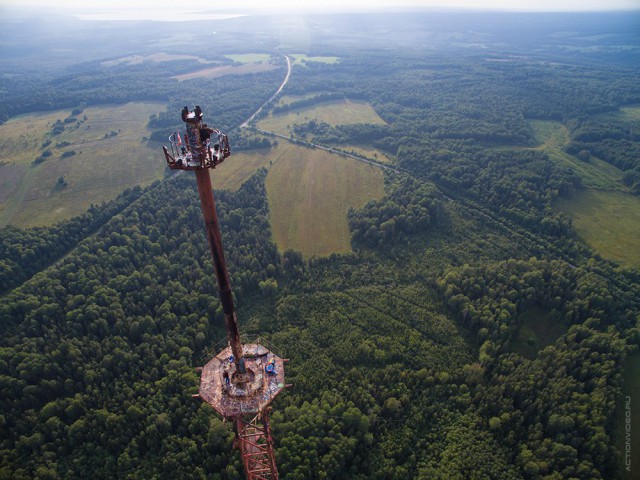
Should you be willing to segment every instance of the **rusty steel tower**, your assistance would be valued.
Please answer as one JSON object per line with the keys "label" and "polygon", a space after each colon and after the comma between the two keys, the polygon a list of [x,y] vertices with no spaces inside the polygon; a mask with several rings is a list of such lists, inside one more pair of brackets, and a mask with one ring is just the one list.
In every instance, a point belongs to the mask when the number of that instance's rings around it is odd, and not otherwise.
{"label": "rusty steel tower", "polygon": [[248,480],[278,479],[269,420],[269,405],[284,388],[284,364],[286,360],[277,355],[260,343],[242,344],[232,294],[230,280],[226,265],[209,171],[224,161],[231,154],[227,136],[203,123],[203,112],[197,105],[192,112],[185,106],[181,115],[187,129],[182,133],[176,131],[169,137],[170,149],[162,147],[169,168],[173,170],[190,170],[195,172],[204,220],[227,331],[227,346],[202,367],[198,368],[201,373],[199,393],[193,396],[202,398],[226,419],[233,421],[236,435],[234,444],[240,451],[246,474]]}

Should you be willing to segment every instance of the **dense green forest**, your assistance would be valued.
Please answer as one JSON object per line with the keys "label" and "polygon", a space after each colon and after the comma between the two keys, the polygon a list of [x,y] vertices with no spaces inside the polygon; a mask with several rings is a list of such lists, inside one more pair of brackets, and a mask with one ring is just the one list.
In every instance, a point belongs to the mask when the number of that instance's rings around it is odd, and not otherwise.
{"label": "dense green forest", "polygon": [[[498,37],[489,49],[469,46],[479,33],[467,33],[472,17],[324,16],[312,17],[309,54],[338,56],[340,62],[296,65],[282,95],[305,97],[285,106],[272,104],[275,115],[345,98],[367,101],[387,125],[330,125],[301,117],[292,134],[328,147],[370,145],[391,156],[385,171],[385,197],[348,212],[353,252],[306,260],[296,251],[279,252],[271,233],[264,167],[236,192],[215,191],[224,245],[242,333],[265,337],[289,358],[286,375],[293,388],[277,398],[272,415],[278,469],[283,479],[511,479],[620,478],[624,472],[616,444],[616,404],[622,399],[623,361],[640,346],[640,270],[604,259],[581,240],[568,216],[554,211],[554,202],[586,188],[580,172],[540,151],[529,120],[555,120],[566,127],[570,136],[565,153],[589,161],[583,150],[621,170],[619,188],[637,196],[640,175],[638,123],[620,110],[640,103],[639,68],[621,44],[640,48],[633,22],[584,15],[570,20],[581,37],[560,39],[552,34],[569,29],[566,16],[539,16],[537,29],[522,15],[499,17],[485,27]],[[241,478],[241,460],[233,447],[233,429],[206,404],[191,397],[200,382],[194,367],[203,365],[225,333],[193,176],[167,174],[164,181],[123,192],[116,200],[92,207],[85,215],[48,227],[24,230],[9,226],[0,230],[0,479],[98,478]],[[1,79],[2,120],[23,112],[145,99],[164,100],[166,111],[149,119],[154,138],[162,139],[178,125],[181,106],[200,104],[244,149],[268,150],[271,141],[236,128],[276,91],[285,73],[276,20],[261,21],[255,51],[267,50],[277,68],[265,72],[177,82],[171,76],[194,69],[195,59],[105,67],[100,57],[57,69],[53,78],[16,74],[23,57],[10,60]],[[251,20],[222,25],[215,55],[199,45],[196,55],[228,65],[222,54],[239,51],[238,34]],[[616,26],[620,38],[598,37]],[[591,35],[599,48],[591,49],[581,38]],[[149,54],[151,42],[130,53]],[[133,29],[138,40],[152,32]],[[461,43],[447,42],[457,31]],[[127,53],[118,39],[117,55]]]}

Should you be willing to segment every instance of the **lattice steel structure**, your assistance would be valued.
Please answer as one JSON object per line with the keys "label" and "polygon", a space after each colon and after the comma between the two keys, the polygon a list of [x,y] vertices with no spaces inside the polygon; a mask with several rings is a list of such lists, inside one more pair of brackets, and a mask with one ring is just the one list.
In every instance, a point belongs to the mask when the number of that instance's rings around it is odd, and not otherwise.
{"label": "lattice steel structure", "polygon": [[169,137],[170,147],[163,147],[167,164],[171,170],[190,170],[195,172],[208,241],[218,285],[219,295],[224,314],[228,345],[201,368],[201,381],[198,396],[210,404],[220,415],[233,421],[236,433],[235,445],[240,451],[248,480],[278,479],[268,415],[269,405],[284,388],[284,365],[286,361],[260,343],[242,344],[232,296],[230,280],[224,257],[219,225],[209,170],[222,163],[231,153],[227,136],[218,130],[210,128],[203,122],[203,112],[197,105],[192,112],[186,106],[182,111],[182,118],[186,126],[185,132],[175,132]]}

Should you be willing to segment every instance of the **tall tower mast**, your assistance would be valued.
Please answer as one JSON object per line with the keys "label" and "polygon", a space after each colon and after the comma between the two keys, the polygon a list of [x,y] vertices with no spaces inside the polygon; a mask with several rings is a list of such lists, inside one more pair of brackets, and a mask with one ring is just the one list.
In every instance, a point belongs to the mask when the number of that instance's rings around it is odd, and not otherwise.
{"label": "tall tower mast", "polygon": [[204,366],[198,369],[201,373],[199,393],[195,396],[203,399],[225,418],[233,421],[236,434],[235,446],[239,448],[248,480],[278,479],[268,414],[270,409],[269,405],[284,388],[284,364],[287,360],[280,357],[260,343],[242,344],[233,300],[230,280],[226,265],[209,171],[224,161],[231,154],[227,136],[203,123],[203,112],[197,105],[192,112],[186,106],[182,111],[182,119],[187,127],[182,136],[178,131],[169,137],[170,148],[162,147],[169,168],[173,170],[190,170],[195,172],[207,236],[225,319],[228,345]]}

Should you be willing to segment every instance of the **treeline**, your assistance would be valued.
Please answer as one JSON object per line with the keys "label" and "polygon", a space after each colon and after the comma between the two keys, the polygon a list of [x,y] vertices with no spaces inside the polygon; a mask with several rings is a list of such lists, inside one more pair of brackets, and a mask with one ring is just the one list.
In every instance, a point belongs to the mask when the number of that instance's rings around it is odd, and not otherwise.
{"label": "treeline", "polygon": [[249,132],[245,129],[236,129],[230,139],[230,141],[234,152],[258,149],[267,149],[277,145],[277,140],[271,141],[267,136],[256,135]]}
{"label": "treeline", "polygon": [[[199,383],[193,367],[207,360],[201,356],[224,334],[221,308],[219,304],[194,182],[183,175],[146,189],[141,196],[57,264],[7,294],[0,305],[0,382],[2,475],[14,478],[72,478],[130,476],[234,479],[240,476],[240,459],[232,449],[232,431],[209,407],[190,398]],[[346,270],[331,268],[338,256],[317,267],[304,262],[299,253],[286,252],[281,258],[271,238],[262,170],[236,193],[217,193],[224,245],[243,330],[265,333],[292,359],[286,375],[296,388],[279,399],[273,422],[280,473],[288,478],[378,478],[406,474],[412,467],[403,456],[408,445],[395,439],[406,427],[403,411],[409,404],[417,374],[423,384],[436,375],[439,383],[472,358],[451,319],[439,312],[431,291],[423,285],[413,284],[390,290],[380,277],[353,279],[344,293],[318,292],[311,271],[321,267],[335,280],[343,281]],[[413,193],[414,186],[408,179],[404,192],[401,184],[395,198],[432,200],[427,192]],[[369,260],[352,256],[349,271],[369,270]],[[261,282],[275,287],[265,297]]]}
{"label": "treeline", "polygon": [[419,182],[409,177],[389,179],[388,186],[389,194],[380,200],[369,202],[360,210],[350,209],[349,214],[349,223],[354,244],[363,244],[369,247],[381,249],[396,247],[406,242],[412,235],[427,232],[431,226],[442,221],[445,214],[444,206],[438,192],[429,184]]}
{"label": "treeline", "polygon": [[175,84],[168,102],[167,110],[151,117],[148,125],[154,132],[151,138],[156,139],[160,138],[164,141],[169,134],[177,129],[184,129],[184,124],[180,119],[180,112],[185,105],[192,109],[199,104],[204,112],[204,121],[213,128],[217,128],[226,133],[242,124],[257,108],[273,94],[280,84],[284,74],[282,68],[261,73],[241,75],[229,75],[213,79],[206,79],[202,78],[185,81]]}
{"label": "treeline", "polygon": [[[189,398],[199,383],[193,366],[201,364],[200,355],[225,333],[194,180],[178,177],[150,187],[119,214],[102,207],[111,220],[57,264],[7,294],[0,305],[1,331],[0,365],[2,477],[17,478],[77,478],[139,475],[208,478],[213,471],[221,478],[238,478],[241,463],[231,450],[231,429],[214,416],[211,409]],[[279,254],[270,236],[263,170],[234,195],[223,191],[217,196],[225,250],[237,300],[252,292],[258,292],[260,281],[275,280],[282,272]],[[39,243],[32,231],[23,235],[24,248],[34,248]]]}
{"label": "treeline", "polygon": [[[606,278],[589,266],[575,268],[563,262],[527,261],[511,261],[478,267],[465,266],[449,272],[437,280],[437,287],[462,321],[476,333],[480,346],[478,362],[463,368],[466,383],[472,390],[473,404],[478,407],[490,432],[511,452],[511,459],[525,478],[610,478],[617,470],[617,453],[609,429],[620,393],[620,363],[637,343],[639,333],[635,319],[640,303],[638,284],[633,276],[608,268]],[[527,311],[534,306],[565,326],[566,332],[558,341],[539,352],[534,360],[526,360],[513,352],[514,336]]]}
{"label": "treeline", "polygon": [[568,124],[572,139],[571,143],[567,146],[566,151],[574,156],[584,152],[588,153],[585,159],[588,162],[591,155],[595,156],[618,168],[623,171],[622,181],[634,194],[640,194],[640,136],[631,119],[622,120],[621,113],[612,114],[586,118],[578,118]]}
{"label": "treeline", "polygon": [[388,136],[388,129],[385,125],[361,124],[351,124],[334,126],[322,121],[311,120],[304,123],[298,123],[294,124],[292,129],[294,134],[303,138],[310,134],[313,138],[314,142],[333,145],[348,144],[369,144],[374,145],[383,150],[388,151],[391,146],[385,144],[380,140]]}
{"label": "treeline", "polygon": [[[286,87],[290,93],[302,94],[306,91],[339,91],[370,102],[388,125],[331,125],[314,119],[292,126],[298,136],[312,135],[314,142],[328,144],[363,144],[373,146],[395,157],[396,164],[404,170],[422,179],[432,181],[449,196],[455,199],[462,197],[479,208],[489,210],[516,229],[531,229],[553,244],[561,237],[559,248],[567,251],[567,238],[575,237],[569,217],[553,212],[552,203],[558,197],[569,197],[583,185],[580,177],[570,169],[558,164],[539,151],[522,148],[537,143],[526,120],[528,116],[556,118],[554,114],[531,110],[535,104],[556,105],[551,81],[541,80],[550,91],[522,88],[522,84],[549,75],[555,83],[561,81],[580,91],[565,95],[562,100],[563,112],[590,112],[610,109],[613,102],[623,101],[634,89],[626,75],[619,78],[620,89],[605,95],[591,93],[605,84],[606,74],[600,71],[583,80],[572,78],[553,66],[515,62],[495,63],[469,56],[458,62],[451,59],[418,59],[405,52],[388,60],[388,66],[377,71],[379,58],[374,55],[366,60],[345,53],[343,61],[329,69],[312,67],[297,71]],[[346,79],[349,74],[358,79],[357,87]],[[570,246],[573,253],[580,250]],[[564,108],[569,101],[572,107]]]}
{"label": "treeline", "polygon": [[[0,121],[5,121],[9,118],[20,113],[61,109],[80,109],[90,105],[148,100],[168,103],[168,110],[152,118],[149,125],[152,129],[162,129],[157,133],[152,134],[152,138],[160,137],[163,142],[167,135],[181,123],[179,113],[186,101],[192,109],[196,103],[202,106],[207,121],[226,131],[241,124],[258,106],[273,94],[282,80],[283,69],[244,75],[228,75],[214,79],[200,78],[179,82],[171,77],[181,71],[171,71],[175,62],[107,67],[91,63],[78,66],[75,73],[54,78],[40,77],[26,77],[19,80],[3,79],[5,91],[13,93],[4,96],[0,109]],[[191,60],[191,67],[200,65]]]}
{"label": "treeline", "polygon": [[325,93],[312,96],[304,99],[298,100],[282,105],[277,105],[273,107],[272,111],[274,115],[277,114],[285,113],[292,110],[303,108],[314,105],[318,103],[341,100],[345,98],[343,94],[339,93]]}
{"label": "treeline", "polygon": [[[639,96],[634,72],[596,67],[571,67],[512,59],[498,63],[466,54],[455,57],[421,49],[337,49],[342,63],[295,69],[287,89],[292,95],[316,92],[368,100],[387,123],[385,127],[304,125],[334,142],[366,142],[395,156],[401,174],[387,174],[387,197],[348,213],[355,252],[306,261],[298,251],[279,253],[271,235],[263,169],[237,192],[216,192],[224,246],[243,332],[264,334],[290,358],[286,381],[295,387],[278,398],[272,415],[278,465],[282,477],[306,479],[481,478],[511,479],[610,478],[616,475],[616,454],[611,435],[615,402],[620,396],[621,361],[640,341],[636,318],[640,307],[639,274],[596,259],[576,240],[569,219],[553,213],[550,202],[581,187],[577,177],[537,152],[513,147],[534,146],[527,116],[564,120],[611,109]],[[190,176],[179,175],[137,193],[137,199],[99,226],[51,269],[37,263],[40,274],[18,285],[9,279],[0,307],[0,476],[10,478],[240,478],[241,466],[230,423],[223,423],[207,405],[189,398],[199,383],[193,367],[204,364],[207,351],[225,334],[195,186]],[[184,104],[201,104],[209,123],[225,130],[237,124],[280,83],[281,70],[252,76],[174,83],[168,112],[152,118],[149,124],[163,136],[181,123],[175,117]],[[559,324],[560,336],[529,359],[518,353],[518,332],[534,312]],[[13,274],[48,248],[46,230],[6,230]],[[84,71],[83,88],[99,99],[104,77]],[[143,70],[116,69],[122,79]],[[57,84],[69,86],[70,76]]]}
{"label": "treeline", "polygon": [[18,286],[35,274],[43,270],[66,253],[77,246],[80,242],[93,234],[114,216],[140,197],[142,190],[139,186],[126,190],[115,199],[100,206],[91,206],[85,214],[57,224],[51,227],[40,227],[24,230],[8,225],[0,230],[0,292],[4,292]]}

